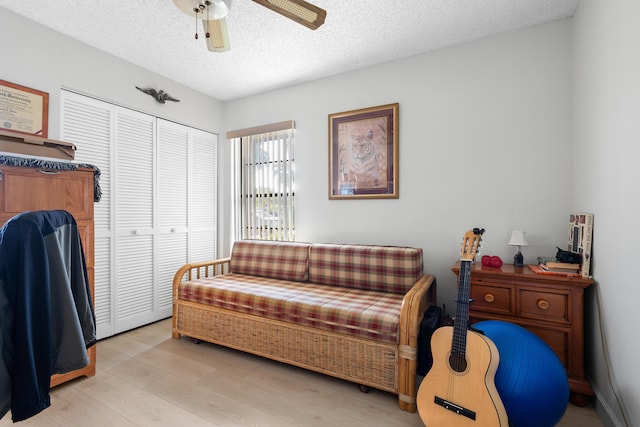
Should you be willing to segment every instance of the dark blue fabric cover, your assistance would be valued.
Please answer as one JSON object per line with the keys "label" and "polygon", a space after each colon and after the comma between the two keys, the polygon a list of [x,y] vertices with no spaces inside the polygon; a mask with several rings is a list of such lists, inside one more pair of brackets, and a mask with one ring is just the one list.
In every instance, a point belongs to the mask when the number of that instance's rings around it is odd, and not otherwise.
{"label": "dark blue fabric cover", "polygon": [[[57,359],[68,356],[59,354],[60,332],[68,330],[68,326],[60,320],[51,301],[59,302],[61,285],[50,278],[65,272],[68,277],[67,286],[73,295],[69,300],[77,298],[75,320],[80,314],[84,337],[80,337],[87,348],[95,343],[95,317],[91,306],[89,284],[84,257],[75,220],[67,211],[38,211],[24,213],[16,216],[6,223],[0,231],[0,280],[4,285],[5,294],[13,313],[13,351],[11,411],[13,421],[20,421],[35,415],[50,405],[49,389],[51,375],[65,362]],[[75,230],[75,237],[69,237],[68,228]],[[71,370],[82,366],[72,365],[67,364]]]}

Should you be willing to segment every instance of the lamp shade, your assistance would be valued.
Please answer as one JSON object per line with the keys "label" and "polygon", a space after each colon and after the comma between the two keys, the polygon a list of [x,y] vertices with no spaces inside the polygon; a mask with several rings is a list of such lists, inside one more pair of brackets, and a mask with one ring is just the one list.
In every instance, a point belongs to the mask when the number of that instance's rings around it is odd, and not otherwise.
{"label": "lamp shade", "polygon": [[511,237],[508,243],[508,245],[513,246],[528,246],[528,244],[525,237],[525,231],[521,231],[517,230],[518,231],[512,231]]}

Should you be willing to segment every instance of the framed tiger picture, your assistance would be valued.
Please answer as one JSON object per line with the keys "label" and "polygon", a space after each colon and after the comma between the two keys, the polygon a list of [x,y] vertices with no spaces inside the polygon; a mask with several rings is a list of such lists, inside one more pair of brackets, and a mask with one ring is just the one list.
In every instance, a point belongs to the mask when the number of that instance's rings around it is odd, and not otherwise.
{"label": "framed tiger picture", "polygon": [[329,116],[329,199],[361,199],[398,198],[398,125],[399,103],[385,105],[331,114]]}

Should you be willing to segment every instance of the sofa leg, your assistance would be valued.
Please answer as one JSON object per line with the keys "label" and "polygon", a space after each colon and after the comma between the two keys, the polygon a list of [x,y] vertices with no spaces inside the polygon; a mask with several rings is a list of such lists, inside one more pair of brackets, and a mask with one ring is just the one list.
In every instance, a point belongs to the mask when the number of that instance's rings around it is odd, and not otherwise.
{"label": "sofa leg", "polygon": [[370,391],[370,387],[365,385],[361,385],[363,384],[359,385],[360,391],[364,393],[368,393]]}

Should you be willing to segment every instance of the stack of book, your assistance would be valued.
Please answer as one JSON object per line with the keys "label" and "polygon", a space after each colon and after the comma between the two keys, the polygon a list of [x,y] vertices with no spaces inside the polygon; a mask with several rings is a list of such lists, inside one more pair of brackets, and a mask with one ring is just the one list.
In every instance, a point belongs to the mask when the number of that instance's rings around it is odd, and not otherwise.
{"label": "stack of book", "polygon": [[539,274],[556,275],[572,277],[581,277],[581,264],[575,264],[559,262],[555,257],[537,257],[538,265],[529,265],[530,270]]}
{"label": "stack of book", "polygon": [[544,271],[551,272],[564,273],[571,274],[575,274],[580,272],[580,264],[576,264],[566,263],[554,261],[546,261],[539,264],[540,269]]}

